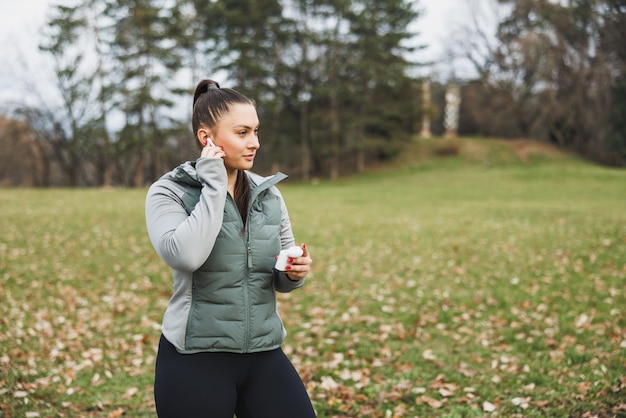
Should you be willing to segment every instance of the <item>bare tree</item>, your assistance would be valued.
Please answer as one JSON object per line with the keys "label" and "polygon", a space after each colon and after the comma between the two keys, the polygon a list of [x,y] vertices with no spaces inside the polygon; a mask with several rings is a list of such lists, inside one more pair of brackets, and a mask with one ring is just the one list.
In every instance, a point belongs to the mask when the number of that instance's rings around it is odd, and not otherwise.
{"label": "bare tree", "polygon": [[[472,63],[478,74],[478,81],[467,86],[469,101],[465,100],[465,111],[472,113],[471,119],[480,131],[496,135],[528,136],[552,142],[560,146],[576,150],[588,156],[608,161],[612,159],[611,149],[626,149],[626,140],[620,141],[619,117],[614,112],[625,99],[619,92],[625,71],[624,58],[618,53],[624,39],[623,27],[626,22],[626,4],[620,0],[555,1],[545,0],[500,0],[490,4],[499,12],[497,32],[491,37],[485,32],[476,6],[467,26],[461,29],[457,38],[456,55]],[[613,137],[613,144],[607,141]]]}

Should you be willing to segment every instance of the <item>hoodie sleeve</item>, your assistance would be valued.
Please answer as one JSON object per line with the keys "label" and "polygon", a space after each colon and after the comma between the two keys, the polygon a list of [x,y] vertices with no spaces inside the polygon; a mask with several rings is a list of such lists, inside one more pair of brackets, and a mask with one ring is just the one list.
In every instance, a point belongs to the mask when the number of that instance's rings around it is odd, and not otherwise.
{"label": "hoodie sleeve", "polygon": [[181,200],[180,185],[172,181],[158,181],[151,186],[148,192],[146,200],[146,219],[149,237],[157,253],[168,265],[177,270],[189,272],[195,271],[205,262],[212,250],[221,227],[227,191],[227,177],[222,158],[200,158],[196,164],[197,177],[201,184],[201,193],[198,203],[189,215],[186,211]]}
{"label": "hoodie sleeve", "polygon": [[[286,249],[295,245],[295,241],[287,208],[283,198],[277,188],[272,189],[280,196],[281,204],[281,210],[282,214],[281,219],[281,233],[280,237],[281,245],[281,249]],[[306,279],[296,280],[291,280],[285,272],[274,270],[275,279],[274,283],[276,291],[284,293],[287,293],[304,285]]]}

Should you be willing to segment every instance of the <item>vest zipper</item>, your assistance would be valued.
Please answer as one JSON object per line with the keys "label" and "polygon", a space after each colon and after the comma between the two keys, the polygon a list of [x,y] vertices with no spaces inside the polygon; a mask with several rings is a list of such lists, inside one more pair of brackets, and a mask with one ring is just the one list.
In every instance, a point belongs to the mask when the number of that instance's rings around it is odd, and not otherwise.
{"label": "vest zipper", "polygon": [[250,329],[250,318],[249,295],[249,283],[248,283],[252,258],[251,254],[251,250],[249,242],[249,230],[246,224],[243,223],[243,219],[240,214],[236,204],[229,192],[226,197],[235,208],[235,212],[238,214],[240,222],[243,227],[246,250],[247,253],[246,258],[246,266],[243,279],[242,277],[243,285],[244,307],[244,334],[242,352],[247,353],[249,349],[250,337],[249,339]]}
{"label": "vest zipper", "polygon": [[[247,353],[249,348],[250,320],[249,294],[248,282],[249,272],[249,268],[250,267],[246,266],[246,273],[243,279],[244,295],[244,302],[245,306],[244,313],[245,311],[244,326],[244,341],[243,352]],[[249,253],[249,246],[248,251]]]}
{"label": "vest zipper", "polygon": [[[247,259],[245,272],[245,276],[243,279],[244,287],[245,319],[245,328],[244,345],[243,349],[244,353],[247,353],[249,349],[250,339],[250,326],[251,318],[250,320],[249,291],[249,282],[250,270],[252,263],[252,257],[250,243],[250,235],[249,229],[247,223],[244,226],[245,237],[245,241],[247,256],[246,254]],[[243,225],[243,218],[242,223]]]}

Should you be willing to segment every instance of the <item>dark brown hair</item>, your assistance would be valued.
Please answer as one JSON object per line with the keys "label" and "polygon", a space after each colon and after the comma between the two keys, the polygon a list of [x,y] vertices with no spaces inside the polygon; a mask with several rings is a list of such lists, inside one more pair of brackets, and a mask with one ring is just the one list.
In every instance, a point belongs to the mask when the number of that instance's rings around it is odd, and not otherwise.
{"label": "dark brown hair", "polygon": [[[255,105],[254,101],[248,98],[235,90],[227,88],[221,88],[217,82],[207,79],[203,79],[197,86],[193,97],[192,127],[196,143],[201,147],[202,146],[197,139],[197,133],[200,128],[205,127],[213,130],[219,121],[230,109],[233,104],[246,104]],[[243,221],[245,225],[247,219],[248,203],[250,196],[250,186],[248,178],[242,169],[238,171],[234,191],[234,199]]]}

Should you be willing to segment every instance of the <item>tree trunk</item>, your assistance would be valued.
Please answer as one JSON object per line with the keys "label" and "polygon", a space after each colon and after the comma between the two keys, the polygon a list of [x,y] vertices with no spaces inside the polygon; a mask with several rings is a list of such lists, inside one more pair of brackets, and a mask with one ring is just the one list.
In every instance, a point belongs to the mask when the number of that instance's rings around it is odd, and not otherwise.
{"label": "tree trunk", "polygon": [[50,187],[50,162],[40,143],[35,138],[28,140],[29,147],[33,159],[34,169],[32,175],[33,181],[33,185],[37,187]]}
{"label": "tree trunk", "polygon": [[330,178],[334,180],[339,177],[339,163],[340,141],[340,129],[339,112],[337,98],[332,94],[330,98],[331,105],[330,114],[331,128],[330,132],[331,140],[331,151],[329,173]]}
{"label": "tree trunk", "polygon": [[144,159],[142,154],[141,154],[137,157],[136,161],[134,174],[133,183],[134,187],[135,187],[139,188],[144,186]]}
{"label": "tree trunk", "polygon": [[311,174],[311,166],[310,143],[309,133],[308,126],[308,119],[309,115],[308,108],[308,104],[306,101],[302,106],[300,112],[300,133],[301,141],[302,175],[302,180],[306,181],[310,180]]}

